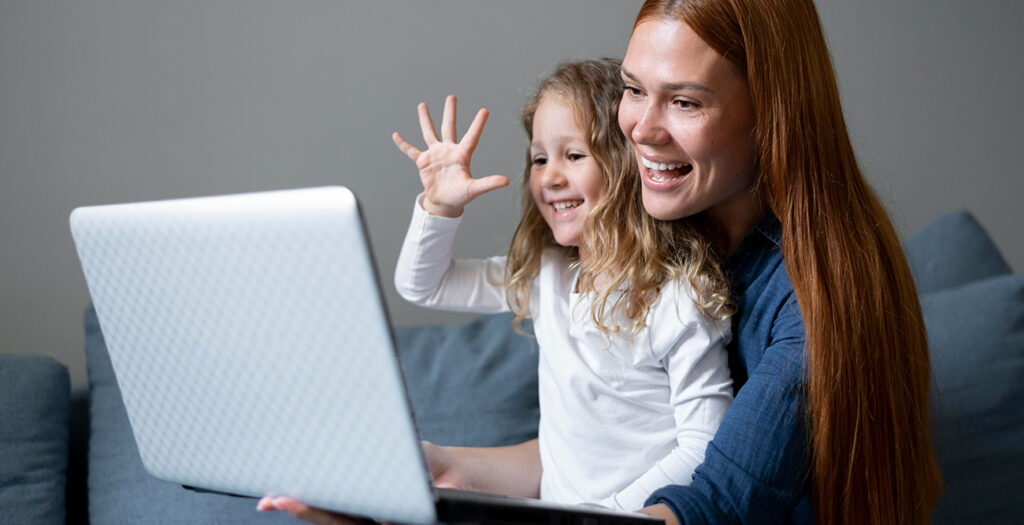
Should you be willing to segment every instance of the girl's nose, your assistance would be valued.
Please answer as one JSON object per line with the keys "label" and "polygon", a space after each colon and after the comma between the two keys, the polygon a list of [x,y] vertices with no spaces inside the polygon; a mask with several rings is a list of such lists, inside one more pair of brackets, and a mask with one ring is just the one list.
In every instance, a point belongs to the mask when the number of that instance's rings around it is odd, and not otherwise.
{"label": "girl's nose", "polygon": [[661,145],[666,143],[670,140],[670,136],[665,127],[663,121],[663,115],[655,105],[649,104],[643,108],[639,118],[631,131],[631,137],[635,143],[649,145]]}
{"label": "girl's nose", "polygon": [[564,186],[567,182],[562,170],[555,162],[550,162],[543,171],[541,175],[541,182],[545,188],[558,188]]}

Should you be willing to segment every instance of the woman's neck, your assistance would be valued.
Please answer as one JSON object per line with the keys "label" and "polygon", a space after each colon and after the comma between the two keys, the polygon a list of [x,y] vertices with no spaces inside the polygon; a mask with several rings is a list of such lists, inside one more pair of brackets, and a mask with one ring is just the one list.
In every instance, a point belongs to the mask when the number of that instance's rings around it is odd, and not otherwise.
{"label": "woman's neck", "polygon": [[743,197],[719,205],[706,211],[712,227],[711,236],[711,243],[714,250],[724,258],[732,254],[738,247],[741,240],[764,216],[768,208],[767,203],[754,192],[744,192]]}

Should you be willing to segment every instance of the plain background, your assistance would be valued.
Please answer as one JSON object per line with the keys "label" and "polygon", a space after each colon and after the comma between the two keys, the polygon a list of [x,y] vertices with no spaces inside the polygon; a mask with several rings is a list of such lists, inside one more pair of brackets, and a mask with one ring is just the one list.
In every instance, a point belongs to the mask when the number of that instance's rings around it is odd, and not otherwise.
{"label": "plain background", "polygon": [[[419,185],[414,165],[390,143],[393,130],[419,142],[414,105],[424,99],[436,113],[448,92],[460,96],[461,133],[478,107],[493,111],[473,163],[476,175],[505,174],[514,186],[483,197],[469,207],[455,247],[459,256],[485,256],[504,252],[517,221],[525,143],[517,112],[537,79],[563,59],[623,55],[639,3],[620,0],[526,1],[291,1],[5,0],[0,3],[0,352],[50,354],[69,366],[76,388],[85,384],[81,314],[90,301],[66,222],[72,208],[84,205],[337,184],[349,185],[362,199],[393,320],[399,325],[462,321],[470,317],[422,310],[402,302],[391,285],[394,264]],[[1024,137],[1024,34],[1024,3],[1014,0],[917,0],[902,2],[820,0],[817,4],[834,59],[849,128],[862,165],[905,236],[940,214],[958,208],[970,208],[989,230],[1015,270],[1024,266],[1022,239],[1024,179],[1018,160]]]}

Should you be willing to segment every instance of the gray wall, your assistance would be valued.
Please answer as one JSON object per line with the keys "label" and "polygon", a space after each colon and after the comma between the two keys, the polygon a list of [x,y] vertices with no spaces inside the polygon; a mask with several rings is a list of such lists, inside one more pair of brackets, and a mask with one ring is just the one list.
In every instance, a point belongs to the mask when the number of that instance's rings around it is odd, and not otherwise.
{"label": "gray wall", "polygon": [[[401,325],[460,321],[468,317],[425,311],[403,303],[390,286],[393,265],[419,183],[413,166],[389,141],[393,129],[416,137],[415,103],[426,99],[436,111],[449,91],[461,96],[463,127],[478,106],[493,111],[473,166],[480,175],[499,173],[519,178],[525,142],[518,124],[518,107],[537,77],[563,58],[623,55],[638,2],[611,0],[484,2],[452,1],[270,1],[8,0],[0,3],[0,352],[50,354],[70,366],[76,387],[85,383],[81,313],[89,300],[65,220],[73,206],[332,184],[349,185],[362,198],[394,321]],[[962,206],[973,210],[991,232],[1016,270],[1024,266],[1024,244],[1016,230],[1024,215],[1016,200],[1024,188],[1019,164],[1010,160],[1022,143],[1022,105],[1024,4],[1014,1],[917,0],[894,7],[880,3],[821,0],[819,7],[835,58],[850,127],[863,164],[904,232],[913,232],[937,214]],[[518,190],[510,188],[484,197],[470,207],[456,247],[461,256],[482,256],[504,251],[517,219]]]}

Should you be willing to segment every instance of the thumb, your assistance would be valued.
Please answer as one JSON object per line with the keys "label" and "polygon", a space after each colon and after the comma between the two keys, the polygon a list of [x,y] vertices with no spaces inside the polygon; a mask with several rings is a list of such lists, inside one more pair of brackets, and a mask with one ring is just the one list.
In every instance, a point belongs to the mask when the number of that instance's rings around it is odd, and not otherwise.
{"label": "thumb", "polygon": [[506,177],[501,175],[493,175],[484,178],[473,180],[469,188],[469,192],[472,198],[475,198],[484,193],[507,186],[510,180]]}
{"label": "thumb", "polygon": [[459,484],[454,482],[448,481],[435,481],[434,484],[435,488],[455,490],[463,490],[463,487]]}

